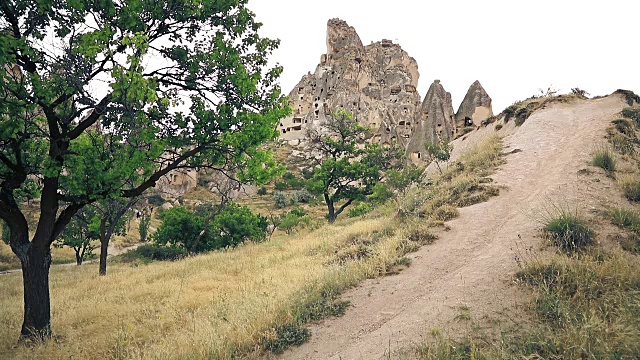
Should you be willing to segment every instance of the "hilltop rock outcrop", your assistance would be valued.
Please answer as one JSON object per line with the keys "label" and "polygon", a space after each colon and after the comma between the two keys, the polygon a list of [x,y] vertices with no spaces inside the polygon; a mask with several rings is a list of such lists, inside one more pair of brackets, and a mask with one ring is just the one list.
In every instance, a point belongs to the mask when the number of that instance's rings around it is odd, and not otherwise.
{"label": "hilltop rock outcrop", "polygon": [[480,125],[482,121],[492,116],[493,116],[492,107],[492,100],[480,83],[477,79],[470,87],[455,116],[457,126]]}
{"label": "hilltop rock outcrop", "polygon": [[305,75],[289,95],[292,103],[293,114],[282,120],[278,127],[281,138],[296,146],[304,137],[305,129],[317,122],[321,122],[338,110],[343,109],[351,113],[357,121],[371,129],[369,136],[370,141],[386,144],[397,142],[406,147],[409,141],[416,110],[420,103],[420,97],[416,90],[419,76],[417,62],[398,45],[386,39],[364,47],[355,29],[342,20],[333,19],[328,22],[327,39],[327,53],[321,56],[321,60],[314,73]]}
{"label": "hilltop rock outcrop", "polygon": [[[355,29],[340,19],[330,19],[327,28],[327,53],[322,55],[315,71],[304,76],[289,94],[293,114],[283,119],[278,126],[280,138],[295,146],[304,146],[306,129],[320,123],[342,108],[352,114],[355,120],[371,129],[366,135],[367,141],[384,145],[399,144],[413,161],[419,162],[424,160],[424,143],[453,138],[457,134],[455,116],[450,93],[446,92],[438,79],[432,84],[423,102],[417,90],[419,75],[417,62],[397,44],[387,39],[364,46]],[[485,107],[487,97],[490,109],[490,99],[483,90],[478,103]],[[476,104],[473,97],[469,103]]]}

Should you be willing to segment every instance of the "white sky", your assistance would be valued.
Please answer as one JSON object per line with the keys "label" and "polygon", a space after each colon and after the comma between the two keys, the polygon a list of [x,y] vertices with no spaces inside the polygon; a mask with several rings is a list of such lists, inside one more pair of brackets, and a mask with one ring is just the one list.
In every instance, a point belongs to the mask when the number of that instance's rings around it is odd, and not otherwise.
{"label": "white sky", "polygon": [[537,94],[551,85],[562,92],[569,92],[572,87],[578,87],[594,95],[606,95],[621,87],[640,94],[640,66],[639,27],[640,0],[541,0],[531,1],[507,0],[383,0],[250,0],[248,6],[264,25],[261,32],[263,36],[282,39],[280,47],[272,59],[285,67],[280,84],[287,95],[305,73],[314,70],[326,48],[326,23],[331,18],[341,18],[354,27],[365,45],[385,38],[401,45],[418,63],[420,72],[419,91],[423,98],[434,79],[440,79],[446,90],[452,93],[454,107],[456,111],[471,83],[478,79],[493,99],[493,109],[496,114],[515,101]]}

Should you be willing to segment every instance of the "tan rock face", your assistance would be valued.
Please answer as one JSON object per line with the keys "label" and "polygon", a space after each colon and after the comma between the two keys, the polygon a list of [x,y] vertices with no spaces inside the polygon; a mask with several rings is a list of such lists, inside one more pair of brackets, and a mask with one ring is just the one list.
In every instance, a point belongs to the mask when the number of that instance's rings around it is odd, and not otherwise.
{"label": "tan rock face", "polygon": [[448,139],[456,135],[455,115],[451,101],[451,96],[438,81],[434,82],[423,102],[417,90],[419,75],[417,62],[397,44],[389,40],[384,40],[364,46],[354,28],[338,18],[328,21],[327,36],[327,53],[322,55],[314,73],[307,73],[289,94],[293,114],[282,120],[278,127],[281,139],[288,141],[290,145],[304,147],[305,130],[324,120],[340,109],[350,112],[357,121],[371,129],[366,136],[369,141],[386,145],[396,143],[407,149],[408,155],[418,161],[424,158],[424,142],[434,142],[442,138]]}
{"label": "tan rock face", "polygon": [[477,79],[470,87],[456,114],[455,118],[457,126],[474,125],[479,126],[482,121],[492,116],[493,116],[492,107],[492,100],[480,83]]}
{"label": "tan rock face", "polygon": [[412,161],[417,162],[422,160],[425,155],[425,143],[435,143],[441,140],[447,140],[455,137],[456,133],[456,127],[454,117],[451,94],[444,89],[439,80],[435,80],[430,87],[424,100],[418,112],[416,112],[416,119],[410,143],[407,149],[407,155]]}
{"label": "tan rock face", "polygon": [[190,169],[182,169],[180,170],[174,170],[159,179],[156,184],[154,190],[164,196],[173,197],[178,197],[183,195],[193,189],[197,186],[197,171]]}
{"label": "tan rock face", "polygon": [[364,47],[354,28],[341,20],[333,19],[328,22],[327,39],[327,53],[321,56],[321,62],[314,73],[305,75],[289,95],[292,103],[293,115],[282,120],[278,128],[282,139],[292,142],[304,139],[305,129],[341,109],[350,112],[357,121],[371,128],[371,133],[367,134],[371,141],[387,144],[398,142],[405,146],[409,143],[415,112],[420,103],[419,95],[416,90],[419,75],[416,61],[397,45],[387,39]]}

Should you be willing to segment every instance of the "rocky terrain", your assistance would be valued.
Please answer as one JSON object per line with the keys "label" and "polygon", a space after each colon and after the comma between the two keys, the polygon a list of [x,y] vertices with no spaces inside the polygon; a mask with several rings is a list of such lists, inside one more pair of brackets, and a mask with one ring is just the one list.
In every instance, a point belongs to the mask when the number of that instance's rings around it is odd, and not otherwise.
{"label": "rocky terrain", "polygon": [[457,113],[454,112],[451,95],[438,80],[434,81],[423,100],[417,90],[419,77],[418,64],[401,46],[387,39],[364,46],[355,29],[340,19],[332,19],[328,21],[327,36],[327,53],[321,55],[320,62],[313,73],[306,74],[289,94],[293,113],[279,123],[280,138],[295,146],[304,145],[305,129],[325,119],[341,109],[350,112],[357,121],[372,129],[367,136],[368,141],[385,145],[397,143],[406,149],[408,157],[419,163],[424,157],[424,143],[455,138],[465,126],[476,126],[492,115],[491,99],[478,81],[472,84]]}

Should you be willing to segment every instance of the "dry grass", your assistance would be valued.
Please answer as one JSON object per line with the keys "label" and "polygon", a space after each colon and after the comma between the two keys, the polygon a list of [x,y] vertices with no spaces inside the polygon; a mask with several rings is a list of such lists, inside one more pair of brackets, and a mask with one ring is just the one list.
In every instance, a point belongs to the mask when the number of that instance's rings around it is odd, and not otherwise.
{"label": "dry grass", "polygon": [[463,207],[486,201],[491,197],[499,195],[499,188],[491,184],[491,179],[487,178],[503,161],[501,156],[502,144],[501,136],[493,135],[481,142],[461,157],[458,162],[451,165],[441,174],[436,176],[430,185],[411,189],[407,193],[396,200],[395,208],[399,217],[405,219],[416,218],[425,218],[433,224],[440,224],[457,216],[456,207]]}
{"label": "dry grass", "polygon": [[[406,253],[403,244],[409,235],[402,232],[392,233],[385,229],[391,226],[390,220],[372,219],[354,222],[347,226],[329,226],[300,238],[278,237],[267,243],[244,245],[234,251],[213,253],[170,263],[154,263],[141,267],[113,264],[107,277],[98,277],[94,263],[81,268],[53,267],[51,274],[53,328],[60,340],[31,349],[22,347],[10,350],[17,338],[22,315],[20,274],[5,275],[0,284],[0,323],[7,325],[0,328],[0,358],[43,358],[52,359],[92,357],[99,358],[143,359],[156,358],[230,358],[238,354],[258,354],[262,343],[270,338],[278,325],[297,322],[300,309],[329,292],[336,293],[368,277],[374,277],[387,272],[387,266]],[[359,260],[334,262],[337,252],[352,242],[354,236],[370,237],[377,233],[377,243],[371,244],[370,255]]]}
{"label": "dry grass", "polygon": [[[21,267],[19,259],[14,255],[10,247],[4,243],[5,242],[0,241],[0,271],[11,270],[16,269],[20,269]],[[63,264],[76,263],[75,254],[73,250],[69,248],[52,248],[52,264]]]}

